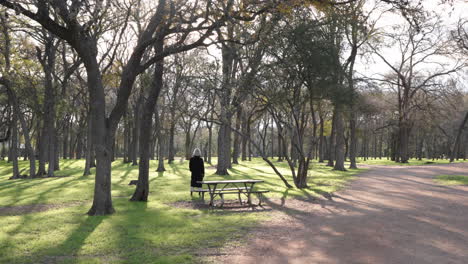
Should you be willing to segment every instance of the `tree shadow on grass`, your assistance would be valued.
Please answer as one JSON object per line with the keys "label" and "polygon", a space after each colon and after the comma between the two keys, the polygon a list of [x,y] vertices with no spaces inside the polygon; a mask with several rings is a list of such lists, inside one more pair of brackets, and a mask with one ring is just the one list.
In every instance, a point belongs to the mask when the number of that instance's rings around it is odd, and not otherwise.
{"label": "tree shadow on grass", "polygon": [[[80,177],[54,177],[44,178],[32,179],[24,184],[18,183],[14,186],[8,186],[4,188],[0,188],[0,192],[3,197],[10,197],[8,204],[4,204],[4,206],[11,206],[31,197],[35,198],[33,202],[27,203],[30,204],[47,203],[47,199],[46,195],[50,193],[55,191],[62,190],[74,184],[78,181],[83,180],[88,178],[85,175]],[[29,189],[38,186],[42,183],[48,183],[59,180],[63,180],[64,182],[60,184],[55,184],[55,186],[52,186],[43,190],[39,190],[40,192],[31,192],[31,194],[22,194]],[[16,187],[19,185],[21,187]],[[42,187],[43,185],[39,186]]]}
{"label": "tree shadow on grass", "polygon": [[45,255],[44,259],[44,263],[55,263],[61,260],[67,262],[71,259],[76,259],[80,250],[84,245],[86,240],[97,228],[104,220],[109,218],[109,216],[86,216],[83,222],[82,220],[79,224],[63,242],[55,247],[46,249],[44,251]]}
{"label": "tree shadow on grass", "polygon": [[74,160],[71,159],[67,160],[62,160],[61,169],[68,169],[75,164],[81,160],[72,159]]}
{"label": "tree shadow on grass", "polygon": [[[125,171],[123,175],[121,177],[120,175],[120,179],[117,183],[117,185],[119,185],[123,183],[123,182],[127,180],[131,172],[134,171],[135,167],[131,166],[126,166],[125,168],[119,169],[117,170],[121,170],[124,169]],[[114,169],[113,169],[114,171],[116,170]]]}
{"label": "tree shadow on grass", "polygon": [[174,175],[179,176],[177,177],[182,177],[183,179],[183,174],[185,173],[189,173],[189,171],[188,170],[183,172],[180,168],[180,166],[174,163],[170,164],[166,164],[166,166],[169,166]]}

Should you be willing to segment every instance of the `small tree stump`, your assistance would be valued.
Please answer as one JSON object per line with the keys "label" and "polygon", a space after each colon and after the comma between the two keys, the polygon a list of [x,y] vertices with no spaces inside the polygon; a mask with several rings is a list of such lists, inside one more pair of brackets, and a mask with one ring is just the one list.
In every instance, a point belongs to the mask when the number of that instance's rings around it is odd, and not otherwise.
{"label": "small tree stump", "polygon": [[128,185],[137,185],[138,181],[139,180],[131,180]]}

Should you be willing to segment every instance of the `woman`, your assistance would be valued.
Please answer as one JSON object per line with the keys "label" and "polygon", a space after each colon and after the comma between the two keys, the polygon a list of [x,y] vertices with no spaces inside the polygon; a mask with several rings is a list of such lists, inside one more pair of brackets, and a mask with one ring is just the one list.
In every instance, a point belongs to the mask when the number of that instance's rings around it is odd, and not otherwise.
{"label": "woman", "polygon": [[200,149],[196,148],[195,148],[193,153],[193,157],[190,160],[189,164],[189,168],[191,172],[191,192],[195,191],[201,188],[202,184],[196,182],[198,181],[202,181],[204,176],[204,162],[202,158],[201,157],[201,153]]}

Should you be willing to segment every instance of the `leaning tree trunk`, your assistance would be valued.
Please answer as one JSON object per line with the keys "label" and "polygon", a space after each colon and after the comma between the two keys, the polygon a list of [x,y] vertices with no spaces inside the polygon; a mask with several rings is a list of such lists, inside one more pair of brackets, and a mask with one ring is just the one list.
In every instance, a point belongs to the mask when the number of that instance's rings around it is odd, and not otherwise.
{"label": "leaning tree trunk", "polygon": [[[149,161],[150,144],[152,132],[153,113],[155,112],[155,108],[163,83],[163,60],[161,60],[156,63],[152,84],[147,98],[142,109],[143,111],[140,124],[139,147],[140,153],[138,182],[134,193],[130,200],[133,201],[147,201],[149,192]],[[163,42],[159,40],[154,49],[162,50],[163,46]]]}
{"label": "leaning tree trunk", "polygon": [[295,186],[300,189],[306,188],[308,187],[307,182],[308,170],[310,162],[310,159],[302,157],[298,158],[298,164],[297,175],[295,178]]}

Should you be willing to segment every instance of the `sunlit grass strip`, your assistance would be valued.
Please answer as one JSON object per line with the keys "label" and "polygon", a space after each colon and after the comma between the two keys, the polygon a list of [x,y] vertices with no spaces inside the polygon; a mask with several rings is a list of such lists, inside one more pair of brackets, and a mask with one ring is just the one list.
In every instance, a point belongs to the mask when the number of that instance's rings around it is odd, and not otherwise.
{"label": "sunlit grass strip", "polygon": [[438,175],[440,176],[436,176],[436,181],[441,184],[446,185],[468,185],[468,176],[456,175]]}

